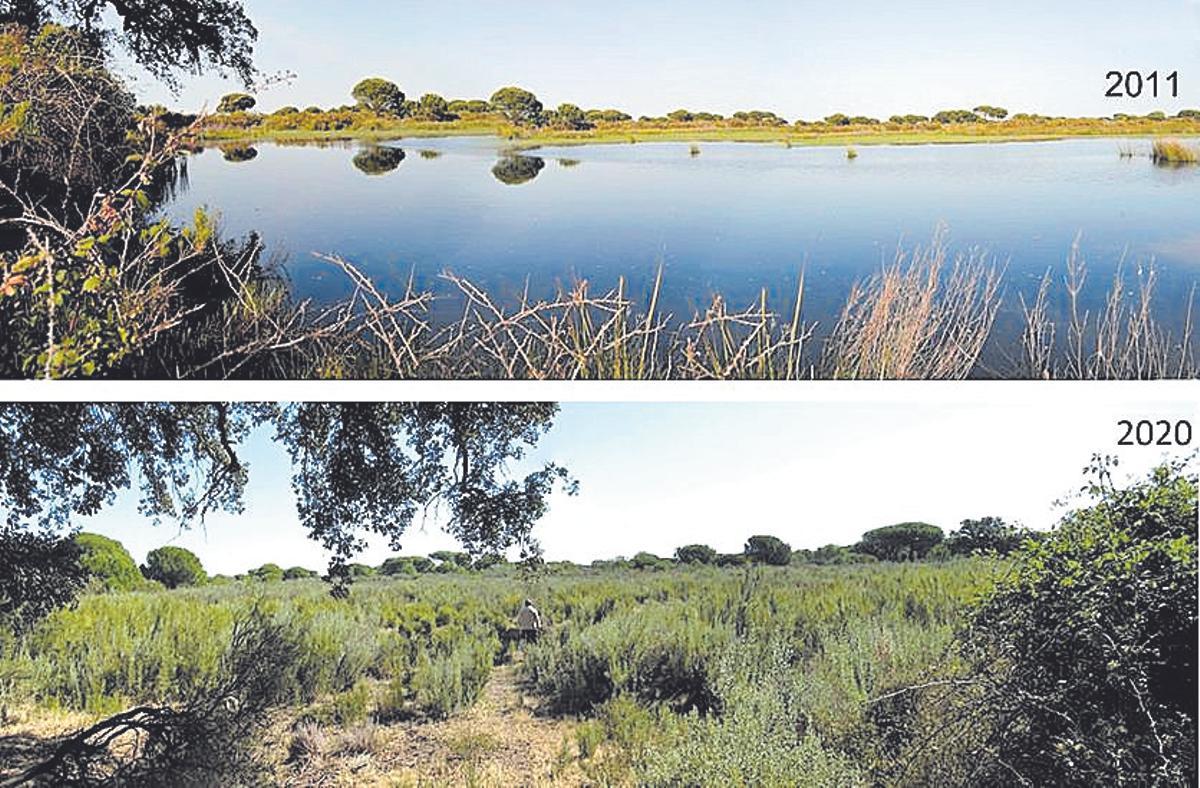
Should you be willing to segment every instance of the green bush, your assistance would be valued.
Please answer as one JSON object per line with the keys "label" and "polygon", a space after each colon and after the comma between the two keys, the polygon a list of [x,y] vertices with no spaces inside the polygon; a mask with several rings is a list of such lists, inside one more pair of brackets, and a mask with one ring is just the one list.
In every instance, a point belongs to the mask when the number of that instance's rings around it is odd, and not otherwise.
{"label": "green bush", "polygon": [[680,547],[675,552],[675,557],[678,562],[685,564],[711,564],[715,562],[717,557],[717,551],[707,545],[697,544],[693,544]]}
{"label": "green bush", "polygon": [[449,648],[421,654],[413,672],[411,686],[417,707],[425,714],[436,719],[443,719],[475,702],[490,676],[493,661],[499,645],[498,640],[478,641],[467,639],[455,639]]}
{"label": "green bush", "polygon": [[965,713],[985,724],[963,755],[981,783],[1018,781],[1046,785],[1188,785],[1196,782],[1197,612],[1197,479],[1184,464],[1163,465],[1145,479],[1121,489],[1114,485],[1109,464],[1097,459],[1087,493],[1097,502],[1068,515],[1047,539],[1029,543],[1016,554],[1016,572],[979,606],[965,635],[965,645],[975,667],[985,706],[968,695]]}
{"label": "green bush", "polygon": [[279,582],[283,580],[285,576],[283,569],[276,564],[272,563],[267,563],[249,573],[251,577],[264,582]]}

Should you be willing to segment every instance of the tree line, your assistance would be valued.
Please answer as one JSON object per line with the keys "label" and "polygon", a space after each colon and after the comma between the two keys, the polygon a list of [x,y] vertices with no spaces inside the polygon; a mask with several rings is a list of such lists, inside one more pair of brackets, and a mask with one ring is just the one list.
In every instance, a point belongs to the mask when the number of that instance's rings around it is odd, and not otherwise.
{"label": "tree line", "polygon": [[[379,77],[369,77],[358,82],[350,91],[355,103],[326,110],[316,106],[301,109],[290,105],[279,108],[268,114],[273,118],[297,115],[334,115],[364,111],[386,117],[433,122],[451,122],[468,115],[498,114],[513,126],[570,130],[590,130],[601,124],[627,123],[635,119],[629,113],[616,109],[583,109],[573,103],[560,103],[557,108],[549,108],[530,90],[516,86],[501,87],[488,99],[447,99],[436,93],[427,93],[413,101],[395,82]],[[915,114],[891,115],[885,123],[911,126],[925,124],[945,125],[988,122],[1052,120],[1046,116],[1029,113],[1010,114],[1007,108],[982,103],[971,109],[944,109],[930,115]],[[786,126],[789,121],[773,112],[762,110],[737,111],[730,115],[680,108],[661,116],[639,116],[637,122],[653,124],[687,124],[720,123],[761,126]],[[869,116],[834,113],[814,121],[796,119],[791,126],[881,126],[885,121]],[[224,95],[216,107],[221,114],[250,113],[257,105],[257,99],[244,91]],[[1200,117],[1200,110],[1185,109],[1176,114],[1175,118],[1192,119]],[[1144,117],[1150,120],[1166,120],[1165,112],[1153,112]],[[1134,119],[1128,115],[1113,115],[1114,120]]]}
{"label": "tree line", "polygon": [[[630,558],[601,559],[591,562],[590,569],[663,569],[675,566],[735,566],[838,565],[892,561],[946,560],[955,557],[984,554],[1007,555],[1027,541],[1036,541],[1040,534],[1008,524],[997,516],[965,520],[947,536],[936,526],[919,522],[907,522],[866,531],[859,543],[848,546],[832,544],[815,549],[794,549],[778,536],[752,535],[739,553],[722,553],[704,543],[680,546],[669,559],[642,550]],[[239,575],[209,575],[198,556],[183,547],[169,545],[151,550],[140,567],[120,541],[99,534],[80,532],[54,545],[55,553],[76,564],[78,571],[97,590],[121,592],[250,581],[274,582],[322,578],[319,572],[299,565],[285,568],[271,561]],[[477,572],[511,563],[502,555],[494,552],[476,556],[464,551],[439,550],[424,556],[391,556],[375,567],[361,562],[349,563],[345,570],[355,579]],[[567,561],[550,562],[549,569],[561,570],[586,568]]]}

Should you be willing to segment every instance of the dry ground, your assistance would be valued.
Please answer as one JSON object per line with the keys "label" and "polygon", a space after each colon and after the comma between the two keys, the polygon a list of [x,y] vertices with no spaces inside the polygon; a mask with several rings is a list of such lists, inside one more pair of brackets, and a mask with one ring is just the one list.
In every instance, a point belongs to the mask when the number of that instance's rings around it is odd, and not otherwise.
{"label": "dry ground", "polygon": [[[494,786],[542,786],[579,785],[585,782],[577,764],[573,721],[539,715],[535,699],[524,691],[513,664],[496,667],[479,701],[468,711],[441,722],[404,722],[387,725],[365,725],[345,732],[332,727],[317,734],[325,749],[315,756],[296,758],[280,767],[276,777],[287,784],[301,786],[436,786],[445,785]],[[280,736],[279,747],[285,751],[293,734],[288,732]]]}

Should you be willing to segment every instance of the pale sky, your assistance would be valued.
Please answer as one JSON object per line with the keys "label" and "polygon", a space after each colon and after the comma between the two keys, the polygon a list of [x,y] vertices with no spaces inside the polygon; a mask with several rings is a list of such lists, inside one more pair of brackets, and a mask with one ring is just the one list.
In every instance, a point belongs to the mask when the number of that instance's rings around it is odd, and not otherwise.
{"label": "pale sky", "polygon": [[[1040,529],[1050,527],[1061,513],[1053,503],[1080,488],[1082,469],[1096,450],[1119,455],[1122,471],[1139,475],[1164,457],[1164,448],[1117,448],[1116,420],[1132,415],[1174,419],[1190,415],[1186,404],[1133,408],[1089,397],[1081,385],[1079,402],[1049,406],[1037,404],[789,403],[567,403],[529,462],[553,459],[566,465],[581,483],[578,497],[555,496],[548,515],[535,527],[548,559],[584,562],[647,550],[667,557],[681,544],[704,542],[723,552],[738,552],[751,534],[772,534],[798,548],[855,543],[865,530],[902,521],[922,520],[951,531],[962,519],[993,515]],[[193,549],[210,573],[238,574],[267,562],[324,569],[327,557],[297,523],[285,456],[262,432],[244,449],[252,473],[243,516],[212,515],[205,529],[181,533],[169,526],[154,527],[137,515],[134,495],[80,526],[121,540],[139,563],[150,549],[170,543]],[[422,554],[456,545],[431,522],[404,540],[405,554]],[[377,545],[359,559],[375,566],[391,554]]]}
{"label": "pale sky", "polygon": [[[350,102],[349,88],[364,76],[381,76],[395,81],[412,98],[431,91],[449,98],[486,98],[498,87],[515,83],[534,91],[549,107],[567,101],[586,107],[617,107],[638,115],[659,115],[679,107],[728,113],[743,109],[770,109],[791,120],[820,118],[833,112],[884,116],[990,104],[1051,115],[1107,115],[1200,106],[1200,0],[1146,0],[1136,3],[1096,3],[1083,0],[1010,0],[1006,2],[865,0],[848,6],[808,0],[641,2],[636,0],[501,2],[494,0],[369,0],[361,3],[318,0],[246,0],[245,7],[261,33],[256,56],[263,72],[294,71],[296,80],[260,95],[260,106],[268,110],[287,104],[332,106]],[[1112,70],[1179,71],[1179,98],[1124,100],[1105,98],[1105,72]],[[192,110],[214,107],[219,96],[239,86],[207,77],[190,79],[177,101],[153,82],[138,80],[139,95]]]}

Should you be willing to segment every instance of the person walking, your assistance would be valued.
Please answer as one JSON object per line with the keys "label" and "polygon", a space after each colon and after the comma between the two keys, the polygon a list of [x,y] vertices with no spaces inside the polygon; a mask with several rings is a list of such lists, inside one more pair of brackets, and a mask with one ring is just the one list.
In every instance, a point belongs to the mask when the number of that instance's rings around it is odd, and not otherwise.
{"label": "person walking", "polygon": [[526,599],[518,612],[516,621],[520,642],[536,642],[543,625],[541,615],[530,599]]}

